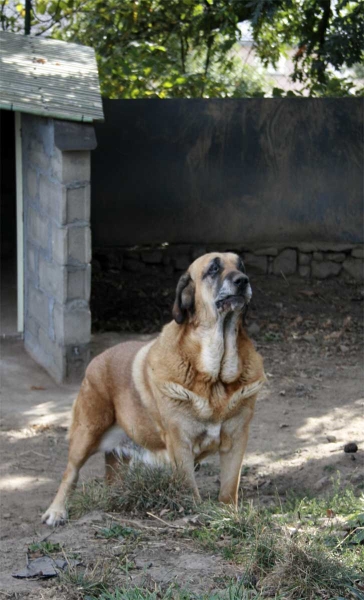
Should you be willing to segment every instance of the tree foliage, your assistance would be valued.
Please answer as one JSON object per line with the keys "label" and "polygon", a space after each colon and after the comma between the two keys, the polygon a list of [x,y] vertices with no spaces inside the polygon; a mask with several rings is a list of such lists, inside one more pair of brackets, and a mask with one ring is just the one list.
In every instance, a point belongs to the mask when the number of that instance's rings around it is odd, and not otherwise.
{"label": "tree foliage", "polygon": [[[239,54],[239,42],[242,36],[241,24],[248,21],[251,25],[255,51],[265,65],[276,65],[282,55],[293,49],[293,63],[292,80],[301,85],[309,95],[346,95],[355,92],[353,81],[342,76],[346,69],[363,64],[364,32],[364,2],[360,0],[60,0],[32,0],[32,34],[47,35],[94,46],[98,59],[103,93],[110,97],[230,97],[262,95],[266,86],[262,73],[247,67]],[[2,0],[1,27],[21,32],[24,13],[24,4],[9,4],[9,0]]]}

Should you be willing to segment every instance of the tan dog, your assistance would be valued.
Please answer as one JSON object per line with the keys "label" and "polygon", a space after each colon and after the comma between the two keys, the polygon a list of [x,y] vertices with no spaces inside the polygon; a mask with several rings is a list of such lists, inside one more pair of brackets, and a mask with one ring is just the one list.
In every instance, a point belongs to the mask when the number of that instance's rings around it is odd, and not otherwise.
{"label": "tan dog", "polygon": [[256,397],[265,380],[262,359],[245,333],[242,323],[242,312],[251,299],[251,288],[241,259],[233,253],[211,253],[198,258],[178,282],[173,312],[174,320],[165,326],[159,336],[150,343],[128,342],[112,347],[94,359],[88,367],[77,399],[74,405],[70,436],[69,459],[59,490],[52,504],[43,516],[43,521],[50,525],[57,525],[66,519],[66,499],[77,481],[79,470],[89,457],[97,451],[105,451],[106,473],[109,478],[116,467],[118,456],[127,461],[135,458],[152,463],[167,461],[183,470],[196,500],[200,500],[194,472],[194,463],[212,453],[219,452],[221,469],[219,501],[236,504],[242,462],[248,439],[249,425],[253,415]]}

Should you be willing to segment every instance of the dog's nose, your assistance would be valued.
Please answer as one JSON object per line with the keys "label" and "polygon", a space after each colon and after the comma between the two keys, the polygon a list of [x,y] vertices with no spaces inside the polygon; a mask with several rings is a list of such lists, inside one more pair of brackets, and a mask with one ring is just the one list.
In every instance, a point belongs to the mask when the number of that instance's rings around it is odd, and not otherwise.
{"label": "dog's nose", "polygon": [[249,278],[245,274],[238,272],[232,276],[232,281],[237,287],[242,289],[246,287],[247,286],[249,282]]}

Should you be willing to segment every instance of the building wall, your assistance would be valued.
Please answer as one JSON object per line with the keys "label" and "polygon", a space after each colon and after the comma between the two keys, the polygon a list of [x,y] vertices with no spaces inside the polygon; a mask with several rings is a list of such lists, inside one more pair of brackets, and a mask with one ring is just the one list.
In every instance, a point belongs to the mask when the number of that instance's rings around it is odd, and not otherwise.
{"label": "building wall", "polygon": [[304,242],[357,244],[363,242],[362,212],[363,188],[363,98],[312,99],[290,98],[286,99],[162,100],[108,100],[104,102],[105,123],[96,125],[98,147],[92,156],[92,225],[94,246],[111,247],[150,244],[233,244],[253,249],[263,245],[294,246]]}
{"label": "building wall", "polygon": [[90,151],[62,151],[56,146],[54,120],[22,114],[22,137],[24,216],[25,323],[24,328],[25,348],[58,382],[82,374],[89,358],[90,324],[89,304],[91,272],[91,247],[89,218],[90,208]]}

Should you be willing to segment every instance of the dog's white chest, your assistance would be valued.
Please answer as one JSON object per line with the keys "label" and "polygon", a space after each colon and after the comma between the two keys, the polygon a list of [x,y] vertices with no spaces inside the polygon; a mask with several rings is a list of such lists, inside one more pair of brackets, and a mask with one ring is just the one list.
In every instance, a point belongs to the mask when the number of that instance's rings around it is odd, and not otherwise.
{"label": "dog's white chest", "polygon": [[205,427],[203,431],[197,438],[193,446],[193,452],[195,457],[199,455],[208,449],[212,452],[216,451],[220,444],[221,424],[210,424]]}

